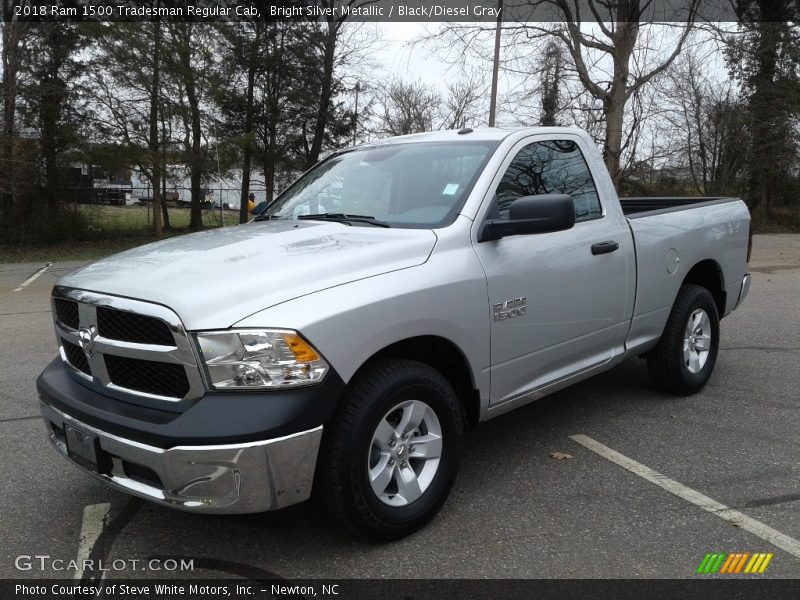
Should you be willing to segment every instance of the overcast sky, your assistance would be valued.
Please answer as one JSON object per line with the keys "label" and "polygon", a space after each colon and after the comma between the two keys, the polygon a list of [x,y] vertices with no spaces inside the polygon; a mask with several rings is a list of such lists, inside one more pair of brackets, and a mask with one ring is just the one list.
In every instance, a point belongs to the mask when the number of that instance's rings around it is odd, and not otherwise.
{"label": "overcast sky", "polygon": [[443,61],[428,56],[429,52],[423,47],[410,48],[410,42],[419,37],[425,35],[426,30],[434,30],[437,24],[412,23],[381,23],[377,25],[382,29],[385,47],[376,54],[375,58],[381,62],[387,71],[399,77],[408,78],[420,78],[427,83],[440,86],[446,75],[447,66]]}
{"label": "overcast sky", "polygon": [[[370,25],[379,28],[383,42],[377,45],[376,50],[371,56],[379,64],[387,79],[396,78],[411,80],[421,79],[426,84],[435,86],[444,96],[447,92],[447,82],[457,81],[462,74],[460,69],[449,64],[442,58],[442,51],[436,51],[430,43],[418,43],[412,46],[413,41],[437,30],[443,24],[437,23],[379,23]],[[702,52],[705,74],[721,83],[729,79],[723,55],[713,44],[708,44]],[[673,27],[665,27],[662,35],[660,25],[654,25],[656,35],[650,41],[655,42],[654,57],[672,52],[674,40],[680,32]],[[501,70],[498,87],[498,95],[501,106],[498,115],[498,124],[504,125],[502,101],[506,95],[519,87],[524,78],[505,73]],[[711,37],[705,32],[696,32],[693,37],[693,44],[705,44]],[[476,65],[485,75],[488,87],[491,65],[487,59],[486,64]],[[487,56],[491,55],[492,40],[490,35],[485,39]],[[591,31],[593,26],[585,23],[581,29]]]}

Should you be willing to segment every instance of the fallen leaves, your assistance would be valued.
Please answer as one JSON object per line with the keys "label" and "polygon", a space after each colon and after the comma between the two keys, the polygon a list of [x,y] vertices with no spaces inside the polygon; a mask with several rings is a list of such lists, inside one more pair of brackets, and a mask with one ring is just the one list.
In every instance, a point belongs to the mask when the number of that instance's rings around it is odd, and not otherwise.
{"label": "fallen leaves", "polygon": [[571,459],[575,458],[570,454],[556,451],[555,452],[551,452],[550,457],[556,460],[561,460]]}

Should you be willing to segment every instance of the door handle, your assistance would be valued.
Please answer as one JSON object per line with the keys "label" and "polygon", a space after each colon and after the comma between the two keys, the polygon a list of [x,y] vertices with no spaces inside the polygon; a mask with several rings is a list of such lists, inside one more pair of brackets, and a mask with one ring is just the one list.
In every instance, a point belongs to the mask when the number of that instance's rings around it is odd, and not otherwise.
{"label": "door handle", "polygon": [[596,255],[614,252],[619,248],[619,244],[616,241],[611,240],[593,244],[591,247],[591,251],[593,255]]}

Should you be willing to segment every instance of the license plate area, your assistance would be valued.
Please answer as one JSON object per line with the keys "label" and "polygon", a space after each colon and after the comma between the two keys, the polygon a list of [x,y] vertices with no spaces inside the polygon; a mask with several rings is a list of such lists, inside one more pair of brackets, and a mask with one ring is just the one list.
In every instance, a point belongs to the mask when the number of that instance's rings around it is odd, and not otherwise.
{"label": "license plate area", "polygon": [[91,433],[64,423],[64,429],[67,453],[70,458],[85,468],[97,473],[106,473],[110,462],[109,457],[100,447],[98,437]]}

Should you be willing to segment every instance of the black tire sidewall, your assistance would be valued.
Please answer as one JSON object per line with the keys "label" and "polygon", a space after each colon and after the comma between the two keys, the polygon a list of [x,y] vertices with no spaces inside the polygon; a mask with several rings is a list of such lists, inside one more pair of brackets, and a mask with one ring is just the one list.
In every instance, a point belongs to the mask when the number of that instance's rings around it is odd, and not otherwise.
{"label": "black tire sidewall", "polygon": [[[702,388],[710,377],[714,369],[718,353],[720,337],[720,330],[718,312],[714,299],[706,289],[698,287],[693,287],[684,308],[676,321],[680,326],[679,330],[674,333],[672,346],[669,350],[670,354],[669,358],[676,366],[676,371],[686,387],[694,390]],[[705,364],[699,372],[691,373],[685,363],[683,352],[684,333],[690,317],[698,308],[705,311],[709,318],[711,329],[711,348]]]}
{"label": "black tire sidewall", "polygon": [[[463,427],[458,402],[452,389],[443,377],[423,364],[416,368],[407,368],[397,377],[385,385],[375,388],[370,405],[356,425],[346,453],[349,472],[350,492],[354,507],[373,533],[389,538],[414,530],[432,518],[447,498],[457,471],[463,436]],[[393,507],[384,503],[375,495],[368,478],[368,460],[373,434],[380,420],[394,407],[407,400],[419,400],[425,402],[436,414],[442,429],[442,452],[437,471],[432,481],[421,497],[407,506]]]}

